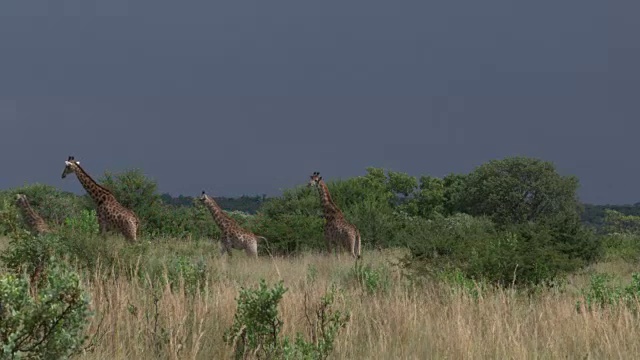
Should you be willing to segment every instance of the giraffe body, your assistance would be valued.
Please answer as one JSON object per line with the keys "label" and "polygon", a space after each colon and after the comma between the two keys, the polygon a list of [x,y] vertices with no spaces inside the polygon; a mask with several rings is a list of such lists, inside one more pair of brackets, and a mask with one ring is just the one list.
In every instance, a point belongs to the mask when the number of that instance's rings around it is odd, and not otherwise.
{"label": "giraffe body", "polygon": [[133,242],[137,241],[137,231],[139,227],[139,220],[135,213],[118,202],[114,195],[107,189],[96,182],[80,167],[80,163],[71,156],[65,163],[65,168],[62,174],[62,178],[71,173],[75,174],[81,184],[96,204],[96,210],[100,232],[105,237],[108,230],[119,231],[128,241]]}
{"label": "giraffe body", "polygon": [[254,233],[239,226],[235,220],[225,213],[215,201],[203,191],[200,200],[209,210],[214,220],[221,231],[221,244],[222,242],[221,255],[225,252],[232,257],[231,249],[235,249],[244,250],[247,255],[251,257],[258,257],[257,247],[259,239],[266,240],[264,237],[255,235]]}
{"label": "giraffe body", "polygon": [[326,184],[322,179],[318,172],[314,172],[310,177],[309,185],[317,188],[320,195],[325,220],[324,233],[327,250],[329,253],[340,248],[346,249],[353,257],[357,259],[361,257],[361,240],[360,233],[356,226],[347,221],[342,212],[333,201]]}
{"label": "giraffe body", "polygon": [[16,194],[16,204],[20,209],[22,213],[23,218],[28,226],[30,231],[35,234],[38,235],[49,233],[51,232],[49,227],[44,220],[31,206],[25,194]]}

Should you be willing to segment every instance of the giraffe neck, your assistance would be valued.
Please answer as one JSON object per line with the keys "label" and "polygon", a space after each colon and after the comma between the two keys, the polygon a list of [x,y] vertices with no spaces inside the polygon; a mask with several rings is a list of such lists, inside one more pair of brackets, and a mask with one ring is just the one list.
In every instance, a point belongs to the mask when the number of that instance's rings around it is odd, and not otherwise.
{"label": "giraffe neck", "polygon": [[226,229],[229,225],[234,223],[233,219],[229,217],[215,201],[212,197],[206,196],[204,203],[211,213],[213,218],[216,223],[222,230]]}
{"label": "giraffe neck", "polygon": [[41,218],[32,208],[29,203],[27,199],[23,199],[19,204],[23,214],[28,222],[28,223],[33,224],[37,223]]}
{"label": "giraffe neck", "polygon": [[330,194],[327,186],[324,181],[320,180],[318,188],[324,213],[326,218],[331,218],[336,217],[341,215],[341,212],[337,206],[333,201]]}
{"label": "giraffe neck", "polygon": [[91,197],[97,204],[101,204],[108,198],[113,196],[109,190],[100,185],[95,181],[78,165],[76,165],[76,170],[75,172],[76,176],[83,187]]}

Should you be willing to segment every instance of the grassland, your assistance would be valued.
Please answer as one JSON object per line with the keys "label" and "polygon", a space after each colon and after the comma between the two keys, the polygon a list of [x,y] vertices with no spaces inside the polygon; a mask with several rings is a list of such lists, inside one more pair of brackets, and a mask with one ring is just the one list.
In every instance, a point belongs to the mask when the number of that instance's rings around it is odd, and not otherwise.
{"label": "grassland", "polygon": [[[572,358],[591,359],[614,358],[634,358],[640,351],[640,323],[631,309],[624,307],[611,310],[577,311],[576,304],[581,298],[580,289],[588,285],[590,271],[603,271],[619,274],[620,279],[627,279],[635,268],[622,262],[601,263],[582,273],[571,276],[562,287],[542,288],[534,294],[505,289],[489,289],[476,296],[474,290],[435,280],[412,285],[393,264],[403,251],[376,251],[364,253],[364,260],[379,276],[374,287],[363,286],[353,274],[353,260],[345,254],[337,258],[311,253],[296,257],[248,259],[238,251],[232,258],[219,257],[216,243],[161,240],[151,243],[146,254],[133,261],[118,261],[110,267],[85,271],[84,284],[90,295],[94,314],[87,332],[94,344],[79,358],[86,359],[227,359],[232,357],[231,349],[222,341],[223,332],[231,325],[236,306],[235,298],[241,286],[254,287],[262,277],[270,284],[282,280],[288,289],[280,306],[285,335],[308,331],[305,310],[320,298],[333,282],[339,289],[334,308],[351,313],[351,320],[339,335],[333,357],[341,359],[462,359],[497,358],[501,359]],[[152,265],[165,271],[164,276],[169,276],[169,259],[176,254],[199,257],[206,265],[206,280],[202,291],[188,292],[181,286],[175,288],[155,283],[141,269]],[[127,247],[118,239],[110,239],[115,250]],[[130,276],[110,276],[116,272],[126,273]],[[0,249],[6,246],[6,239],[0,239]]]}

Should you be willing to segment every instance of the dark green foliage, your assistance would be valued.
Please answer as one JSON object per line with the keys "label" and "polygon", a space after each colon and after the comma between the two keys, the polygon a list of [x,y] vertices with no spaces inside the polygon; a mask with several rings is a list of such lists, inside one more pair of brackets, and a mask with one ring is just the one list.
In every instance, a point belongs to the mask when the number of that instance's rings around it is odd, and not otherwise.
{"label": "dark green foliage", "polygon": [[640,234],[640,216],[636,215],[626,215],[618,211],[610,209],[604,209],[604,217],[601,230],[605,233],[612,234],[616,233],[619,234]]}
{"label": "dark green foliage", "polygon": [[484,281],[503,286],[540,284],[554,279],[587,264],[588,260],[564,249],[555,239],[551,230],[545,226],[533,224],[518,224],[505,227],[496,227],[488,218],[474,218],[464,213],[450,217],[428,221],[416,219],[408,229],[406,241],[411,251],[410,255],[404,259],[403,264],[413,275],[424,276],[439,276],[443,273],[459,271],[469,278],[478,281]]}
{"label": "dark green foliage", "polygon": [[[86,198],[77,196],[76,194],[61,191],[52,186],[40,184],[33,184],[0,192],[0,205],[4,211],[9,211],[13,214],[18,214],[17,210],[14,205],[15,203],[16,194],[21,193],[26,195],[32,208],[52,227],[62,225],[68,216],[75,216],[92,205]],[[18,216],[18,222],[22,228],[22,219]],[[0,219],[4,223],[6,219]],[[15,210],[8,210],[13,207]]]}
{"label": "dark green foliage", "polygon": [[[421,184],[429,184],[430,194],[442,194],[427,203],[435,203],[443,198],[450,211],[461,211],[477,217],[487,217],[487,220],[473,219],[467,215],[457,215],[424,223],[417,220],[409,228],[407,243],[412,251],[408,261],[411,267],[425,271],[451,271],[454,267],[472,279],[484,280],[501,285],[539,284],[553,279],[594,261],[600,254],[600,244],[593,234],[582,227],[579,220],[579,206],[576,193],[578,183],[574,177],[559,176],[551,163],[529,158],[515,157],[492,161],[481,166],[465,177],[450,176],[442,184],[445,190],[440,191],[439,181],[424,178]],[[417,200],[426,198],[421,194]]]}
{"label": "dark green foliage", "polygon": [[84,332],[90,315],[89,308],[89,301],[80,283],[79,276],[64,263],[59,261],[54,256],[46,259],[46,276],[38,284],[37,289],[33,286],[25,273],[7,273],[0,275],[0,338],[2,358],[64,359],[80,351],[85,339]]}
{"label": "dark green foliage", "polygon": [[602,230],[603,226],[606,222],[607,210],[611,210],[627,216],[640,216],[640,203],[636,203],[632,205],[604,205],[584,204],[584,212],[582,213],[581,220],[586,224],[598,230]]}
{"label": "dark green foliage", "polygon": [[169,205],[163,202],[161,197],[157,192],[157,185],[155,181],[146,177],[142,171],[137,169],[115,174],[106,171],[101,183],[113,192],[115,197],[125,206],[133,210],[141,221],[140,233],[152,238],[159,237],[197,238],[210,237],[217,237],[219,231],[213,222],[209,213],[203,206],[197,206],[197,202],[191,198],[192,203],[188,206]]}
{"label": "dark green foliage", "polygon": [[285,190],[282,197],[269,199],[264,204],[255,219],[252,230],[268,239],[270,251],[274,253],[290,253],[299,252],[310,249],[324,248],[322,211],[316,198],[317,194],[307,188],[299,187],[289,190]]}
{"label": "dark green foliage", "polygon": [[550,222],[563,221],[567,219],[577,219],[579,215],[579,206],[576,193],[578,186],[577,178],[570,176],[562,176],[557,173],[552,163],[532,158],[514,157],[501,160],[494,160],[480,166],[470,173],[465,182],[463,212],[476,216],[488,216],[499,226],[532,222]]}
{"label": "dark green foliage", "polygon": [[33,274],[37,268],[40,268],[45,265],[46,261],[49,257],[58,255],[65,245],[60,238],[54,235],[34,236],[25,233],[25,235],[13,238],[9,241],[9,248],[0,255],[0,260],[5,267],[18,274],[23,273]]}
{"label": "dark green foliage", "polygon": [[640,260],[640,235],[620,233],[613,234],[609,234],[601,235],[600,237],[604,259],[607,260],[621,259],[630,263],[638,263]]}

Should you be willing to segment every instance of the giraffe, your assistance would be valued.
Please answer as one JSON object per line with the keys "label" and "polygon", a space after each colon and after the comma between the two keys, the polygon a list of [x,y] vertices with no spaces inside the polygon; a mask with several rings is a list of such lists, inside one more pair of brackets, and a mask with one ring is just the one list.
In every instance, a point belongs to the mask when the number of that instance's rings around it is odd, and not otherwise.
{"label": "giraffe", "polygon": [[120,231],[129,242],[133,242],[137,241],[137,231],[139,227],[139,219],[133,211],[121,205],[110,191],[93,180],[84,169],[80,166],[80,162],[76,160],[72,155],[65,162],[65,167],[62,176],[63,180],[69,173],[75,173],[76,177],[95,203],[97,207],[97,216],[101,235],[106,237],[106,232],[110,229]]}
{"label": "giraffe", "polygon": [[343,247],[350,252],[353,257],[357,259],[361,258],[361,240],[360,233],[356,226],[348,222],[341,211],[333,201],[330,194],[327,186],[318,172],[315,172],[310,176],[309,187],[316,187],[319,193],[324,214],[325,222],[324,229],[324,233],[327,249],[330,255],[332,252],[332,247]]}
{"label": "giraffe", "polygon": [[16,204],[20,209],[22,213],[23,218],[28,226],[30,231],[35,234],[38,235],[46,234],[51,232],[49,227],[44,220],[31,206],[25,194],[16,194]]}
{"label": "giraffe", "polygon": [[235,220],[225,213],[212,197],[208,196],[203,190],[199,199],[208,209],[217,225],[222,232],[221,237],[222,246],[221,255],[226,251],[229,256],[232,256],[231,249],[243,249],[248,256],[253,257],[257,257],[257,244],[259,239],[266,241],[266,238],[256,235],[250,231],[239,226]]}

